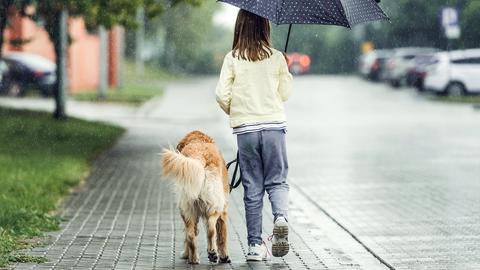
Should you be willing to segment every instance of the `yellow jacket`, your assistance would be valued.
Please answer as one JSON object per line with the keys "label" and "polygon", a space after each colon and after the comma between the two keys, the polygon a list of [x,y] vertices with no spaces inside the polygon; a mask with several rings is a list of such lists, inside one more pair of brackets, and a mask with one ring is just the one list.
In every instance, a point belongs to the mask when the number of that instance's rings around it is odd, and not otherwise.
{"label": "yellow jacket", "polygon": [[244,124],[250,124],[262,122],[282,121],[286,121],[283,102],[287,100],[291,93],[291,86],[292,76],[289,72],[287,63],[282,53],[272,48],[273,53],[271,57],[262,61],[252,62],[233,57],[231,51],[226,55],[224,61],[221,72],[219,81],[216,88],[216,99],[220,106],[230,117],[230,123],[231,127],[237,127]]}

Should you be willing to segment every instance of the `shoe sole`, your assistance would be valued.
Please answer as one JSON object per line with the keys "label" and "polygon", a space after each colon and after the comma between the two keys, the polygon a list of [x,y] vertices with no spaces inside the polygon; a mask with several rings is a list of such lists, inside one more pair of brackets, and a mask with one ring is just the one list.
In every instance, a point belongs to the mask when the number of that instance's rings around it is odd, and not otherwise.
{"label": "shoe sole", "polygon": [[276,240],[274,244],[272,244],[272,255],[275,257],[282,257],[288,254],[289,250],[288,236],[288,232],[289,230],[288,225],[285,221],[280,224],[276,224],[274,225],[273,234]]}
{"label": "shoe sole", "polygon": [[268,258],[263,258],[260,256],[256,257],[248,257],[247,256],[246,261],[251,262],[257,262],[266,261],[267,259]]}

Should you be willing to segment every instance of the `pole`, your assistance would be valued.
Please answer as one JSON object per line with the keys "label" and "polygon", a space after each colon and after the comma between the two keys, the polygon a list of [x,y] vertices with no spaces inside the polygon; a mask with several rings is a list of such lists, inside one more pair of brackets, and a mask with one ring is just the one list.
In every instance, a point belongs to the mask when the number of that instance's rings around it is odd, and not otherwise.
{"label": "pole", "polygon": [[108,60],[109,56],[108,43],[108,35],[107,31],[104,26],[100,26],[99,29],[100,48],[99,71],[99,81],[98,94],[100,99],[104,99],[107,97],[108,83]]}
{"label": "pole", "polygon": [[118,74],[118,87],[119,89],[123,89],[124,85],[124,70],[125,50],[125,32],[124,28],[120,28],[119,33],[120,37],[118,39],[119,44],[118,61],[118,66],[117,70]]}
{"label": "pole", "polygon": [[292,26],[292,24],[290,24],[289,27],[287,37],[285,48],[284,52],[287,53],[288,49],[289,42]]}
{"label": "pole", "polygon": [[139,7],[137,10],[136,19],[137,23],[136,38],[135,59],[136,57],[136,71],[137,75],[143,75],[144,73],[144,64],[143,55],[142,51],[144,46],[145,28],[145,12],[143,7]]}
{"label": "pole", "polygon": [[57,27],[58,31],[58,41],[57,64],[57,86],[55,92],[55,98],[56,108],[53,116],[57,119],[62,119],[66,118],[66,112],[65,108],[66,98],[66,90],[68,82],[67,63],[68,31],[68,27],[67,23],[68,17],[68,13],[65,9],[59,12],[58,25]]}

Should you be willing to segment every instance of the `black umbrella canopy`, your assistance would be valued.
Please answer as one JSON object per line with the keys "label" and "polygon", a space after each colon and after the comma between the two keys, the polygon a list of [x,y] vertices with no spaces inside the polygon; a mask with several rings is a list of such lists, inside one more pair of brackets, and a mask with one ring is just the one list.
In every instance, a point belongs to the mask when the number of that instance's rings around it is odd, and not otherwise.
{"label": "black umbrella canopy", "polygon": [[235,6],[266,18],[276,24],[313,24],[336,25],[347,27],[349,28],[354,25],[371,21],[382,20],[388,20],[387,16],[378,5],[375,0],[281,0],[218,0]]}
{"label": "black umbrella canopy", "polygon": [[290,24],[284,52],[287,52],[292,24],[312,24],[337,25],[350,28],[354,25],[372,21],[383,20],[389,20],[389,18],[377,4],[378,0],[218,0],[235,6],[253,13],[268,19],[276,24]]}

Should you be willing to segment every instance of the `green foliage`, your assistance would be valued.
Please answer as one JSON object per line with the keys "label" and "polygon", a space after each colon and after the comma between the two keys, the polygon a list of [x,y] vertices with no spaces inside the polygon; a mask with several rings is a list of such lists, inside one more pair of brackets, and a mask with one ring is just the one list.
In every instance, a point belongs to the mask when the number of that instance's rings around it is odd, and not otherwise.
{"label": "green foliage", "polygon": [[447,49],[448,41],[445,37],[439,19],[441,8],[445,6],[456,6],[460,9],[461,17],[462,36],[460,40],[452,41],[454,49],[468,47],[479,47],[479,38],[478,25],[480,25],[480,2],[475,0],[458,0],[454,1],[448,0],[423,1],[411,0],[398,0],[396,1],[383,1],[386,10],[392,21],[392,24],[383,24],[378,28],[370,26],[368,39],[374,41],[378,47],[424,46],[436,47],[442,49]]}
{"label": "green foliage", "polygon": [[152,22],[156,26],[161,27],[164,32],[164,52],[160,56],[160,64],[169,70],[174,72],[187,73],[209,73],[217,69],[216,65],[213,61],[215,52],[211,47],[215,45],[211,38],[214,33],[214,29],[212,23],[212,18],[217,4],[213,1],[206,2],[199,6],[193,7],[183,3],[172,7],[162,16],[160,20]]}
{"label": "green foliage", "polygon": [[[353,42],[352,31],[348,29],[336,26],[302,25],[294,25],[292,28],[288,52],[298,52],[307,54],[312,58],[311,72],[316,73],[343,73],[352,71],[355,67],[355,62],[356,50]],[[283,51],[285,46],[287,36],[288,26],[273,26],[273,41],[276,48]]]}
{"label": "green foliage", "polygon": [[52,215],[60,198],[66,194],[87,175],[89,168],[89,162],[102,151],[109,147],[122,133],[122,129],[98,123],[92,123],[73,119],[65,122],[57,122],[44,113],[11,110],[0,108],[0,117],[3,121],[0,130],[0,266],[5,265],[8,261],[29,259],[21,256],[10,256],[14,250],[21,247],[19,240],[40,235],[42,232],[57,229],[59,222],[58,218]]}
{"label": "green foliage", "polygon": [[480,33],[479,29],[480,25],[480,1],[470,1],[465,7],[463,11],[463,22],[462,26],[464,34],[464,46],[468,48],[480,48]]}

